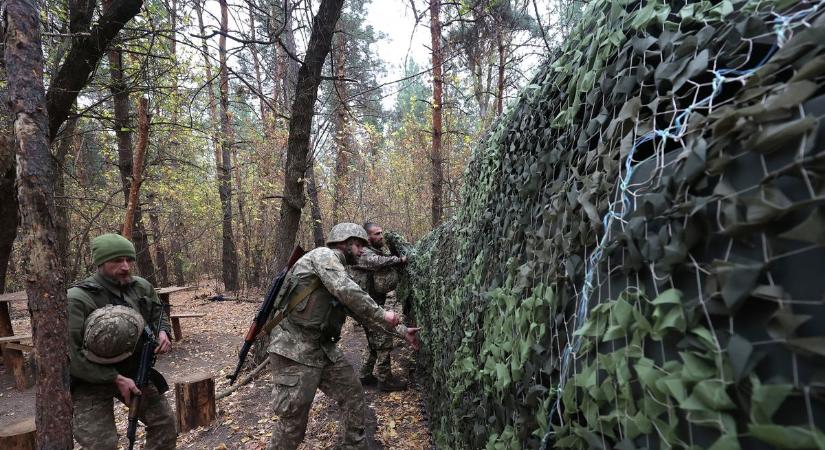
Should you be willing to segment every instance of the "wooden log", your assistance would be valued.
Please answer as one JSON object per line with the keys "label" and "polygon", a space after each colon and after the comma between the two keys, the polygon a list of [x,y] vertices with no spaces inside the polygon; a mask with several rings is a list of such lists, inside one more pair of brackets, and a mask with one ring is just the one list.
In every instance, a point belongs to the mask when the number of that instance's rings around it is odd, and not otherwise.
{"label": "wooden log", "polygon": [[180,319],[181,318],[172,316],[171,318],[171,322],[173,331],[174,340],[179,342],[182,338],[182,329],[180,323]]}
{"label": "wooden log", "polygon": [[35,443],[36,434],[35,429],[35,421],[34,416],[21,421],[15,422],[5,426],[0,427],[0,448],[7,450],[33,450],[36,448]]}
{"label": "wooden log", "polygon": [[205,426],[212,422],[216,417],[215,389],[214,380],[211,376],[202,373],[193,375],[187,379],[175,383],[176,409],[177,420],[179,432],[185,432],[200,426]]}
{"label": "wooden log", "polygon": [[14,378],[16,388],[21,391],[25,391],[31,387],[33,381],[27,372],[25,364],[25,356],[19,347],[15,346],[11,343],[6,344],[0,344],[0,346],[3,350],[3,361],[8,371],[11,372]]}

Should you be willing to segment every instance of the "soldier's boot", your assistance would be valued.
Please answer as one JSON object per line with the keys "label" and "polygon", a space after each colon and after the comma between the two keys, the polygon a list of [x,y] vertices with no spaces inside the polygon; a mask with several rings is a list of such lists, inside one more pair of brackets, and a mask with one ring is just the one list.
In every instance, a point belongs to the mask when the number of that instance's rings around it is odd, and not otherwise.
{"label": "soldier's boot", "polygon": [[378,389],[384,392],[402,391],[407,389],[407,382],[398,379],[394,377],[389,377],[385,379],[378,381]]}
{"label": "soldier's boot", "polygon": [[372,373],[368,373],[370,374],[364,375],[359,378],[362,385],[363,386],[370,386],[375,385],[378,380],[377,379]]}

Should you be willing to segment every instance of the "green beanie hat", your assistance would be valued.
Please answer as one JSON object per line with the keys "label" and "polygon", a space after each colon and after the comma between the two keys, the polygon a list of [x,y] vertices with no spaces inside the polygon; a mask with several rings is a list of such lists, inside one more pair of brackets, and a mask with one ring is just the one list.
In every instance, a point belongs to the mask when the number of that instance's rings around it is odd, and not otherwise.
{"label": "green beanie hat", "polygon": [[112,259],[125,256],[134,259],[136,258],[136,253],[134,245],[124,237],[118,234],[113,234],[109,233],[96,237],[92,242],[92,257],[95,266],[99,266]]}

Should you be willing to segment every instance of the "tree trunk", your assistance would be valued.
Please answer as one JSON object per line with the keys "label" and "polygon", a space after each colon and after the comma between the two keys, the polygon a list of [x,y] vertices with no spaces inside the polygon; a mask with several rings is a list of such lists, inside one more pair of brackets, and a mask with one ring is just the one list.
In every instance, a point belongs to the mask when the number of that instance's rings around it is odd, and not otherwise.
{"label": "tree trunk", "polygon": [[[217,112],[217,98],[214,91],[210,51],[209,51],[206,38],[202,38],[201,43],[201,48],[204,59],[204,64],[206,75],[206,87],[209,99],[209,110],[213,128],[217,127],[219,122]],[[217,172],[220,173],[222,166],[222,155],[217,133],[213,131],[210,134],[213,144]],[[200,36],[205,36],[206,32],[203,19],[203,8],[199,0],[195,0],[194,4],[198,20]]]}
{"label": "tree trunk", "polygon": [[[206,88],[209,100],[208,104],[212,128],[210,135],[214,151],[214,156],[216,167],[216,173],[220,174],[223,166],[222,161],[222,154],[218,134],[215,130],[219,123],[217,112],[217,97],[214,89],[212,72],[211,57],[206,38],[201,38],[201,49],[204,59],[204,64],[206,75]],[[203,18],[203,6],[199,0],[194,1],[195,12],[198,18],[199,31],[201,36],[205,36],[206,34]],[[182,261],[176,261],[175,271],[177,280],[180,267],[182,279]],[[218,180],[219,196],[220,194],[220,180]],[[211,266],[211,260],[209,265]]]}
{"label": "tree trunk", "polygon": [[313,18],[312,30],[304,62],[300,67],[290,121],[284,184],[284,193],[275,242],[276,246],[274,267],[284,267],[294,245],[301,217],[301,211],[305,203],[302,181],[306,173],[312,120],[314,113],[314,107],[317,97],[317,90],[321,80],[321,70],[330,48],[334,30],[342,9],[343,0],[322,0],[317,15]]}
{"label": "tree trunk", "polygon": [[0,45],[0,87],[0,128],[0,293],[4,292],[6,275],[15,238],[17,234],[19,220],[17,194],[15,187],[16,170],[15,157],[15,146],[13,124],[13,120],[7,99],[6,71],[2,54],[4,48]]}
{"label": "tree trunk", "polygon": [[124,25],[140,11],[143,0],[112,0],[103,10],[94,27],[88,29],[88,21],[82,26],[73,23],[72,45],[55,77],[51,80],[49,90],[46,97],[47,101],[49,139],[53,140],[66,119],[81,90],[88,82],[103,55]]}
{"label": "tree trunk", "polygon": [[50,173],[51,161],[47,131],[49,126],[43,82],[43,57],[39,28],[39,13],[33,0],[18,0],[5,2],[4,57],[7,69],[9,98],[15,119],[14,126],[16,142],[18,182],[17,187],[23,226],[28,231],[25,243],[26,286],[35,348],[36,397],[35,414],[37,432],[37,447],[47,449],[72,449],[72,408],[69,390],[67,299],[62,270],[55,245],[56,240],[55,209]]}
{"label": "tree trunk", "polygon": [[64,174],[65,168],[65,159],[75,141],[75,135],[78,118],[75,116],[69,120],[60,138],[58,139],[55,154],[53,171],[54,187],[54,194],[56,206],[57,245],[57,249],[61,265],[66,271],[66,280],[72,281],[75,275],[69,269],[70,249],[69,236],[70,220],[68,212],[69,206],[65,194]]}
{"label": "tree trunk", "polygon": [[499,58],[498,69],[498,78],[496,104],[496,115],[498,116],[502,114],[503,110],[503,102],[505,83],[505,81],[506,46],[504,40],[500,33],[497,33],[498,54]]}
{"label": "tree trunk", "polygon": [[[15,188],[15,161],[12,157],[7,163],[6,167],[0,168],[0,293],[4,292],[6,276],[14,241],[16,237],[18,228],[18,209],[17,194]],[[3,155],[6,151],[6,142],[0,142],[0,163],[2,163]],[[14,146],[13,139],[8,144]]]}
{"label": "tree trunk", "polygon": [[433,125],[431,157],[432,168],[431,173],[432,203],[432,227],[440,225],[442,215],[443,195],[443,174],[441,149],[442,127],[442,97],[443,87],[442,70],[443,58],[441,46],[440,0],[430,0],[431,30],[432,59],[433,71],[433,102],[432,121]]}
{"label": "tree trunk", "polygon": [[[124,80],[122,57],[122,49],[118,48],[111,49],[108,55],[110,67],[111,81],[111,89],[113,96],[114,118],[114,128],[118,143],[118,152],[119,166],[124,195],[124,206],[128,207],[132,182],[133,168],[131,131],[129,114],[130,108],[128,88]],[[136,202],[132,224],[132,234],[131,239],[135,246],[137,257],[137,263],[140,274],[154,285],[156,284],[154,267],[148,247],[145,229],[142,223],[142,217],[140,205]]]}
{"label": "tree trunk", "polygon": [[[283,86],[285,82],[286,74],[286,57],[284,49],[280,45],[276,45],[273,50],[274,52],[274,59],[270,65],[271,77],[273,81],[272,102],[278,113],[283,113],[287,108],[284,102]],[[279,1],[273,1],[270,13],[270,18],[267,29],[269,40],[275,43],[279,37],[278,32],[282,30],[279,22],[279,18],[286,18],[286,11],[282,10],[283,4]],[[286,31],[286,27],[284,27],[282,32]]]}
{"label": "tree trunk", "polygon": [[[170,229],[175,230],[169,234],[170,253],[176,285],[180,286],[185,284],[183,273],[183,246],[182,241],[185,236],[184,224],[178,219],[179,213],[177,205],[173,204],[170,209],[169,216]],[[156,245],[157,261],[161,283],[168,285],[169,279],[165,253],[161,245],[162,239],[155,205],[162,205],[165,200],[155,198],[151,206],[150,221],[153,230],[154,240]],[[169,44],[171,56],[177,65],[176,47],[177,41],[176,31],[178,22],[177,12],[178,0],[171,0],[169,11],[171,27]],[[172,123],[177,125],[179,114],[178,77],[172,77],[172,91],[175,99],[172,110]],[[169,141],[172,153],[177,157],[179,145],[176,132],[172,131]],[[178,163],[174,162],[173,167]]]}
{"label": "tree trunk", "polygon": [[139,99],[138,116],[139,123],[138,130],[139,136],[137,145],[135,151],[135,157],[132,166],[132,180],[129,193],[122,233],[123,236],[131,240],[135,213],[139,203],[140,189],[142,182],[142,176],[145,154],[148,143],[149,125],[150,119],[148,113],[148,100],[144,97]]}
{"label": "tree trunk", "polygon": [[[284,47],[277,46],[277,59],[275,77],[276,83],[280,80],[280,89],[276,89],[276,93],[275,97],[276,105],[281,105],[284,113],[293,104],[295,89],[297,84],[298,74],[301,64],[290,57],[289,54],[296,55],[296,46],[292,22],[292,18],[294,10],[294,5],[290,2],[281,2],[275,1],[273,4],[273,16],[282,16],[282,25],[275,23],[274,28],[282,28],[281,41]],[[277,29],[271,29],[271,38],[274,40]],[[281,9],[287,5],[287,9]]]}
{"label": "tree trunk", "polygon": [[170,250],[172,257],[172,261],[174,280],[175,280],[174,284],[178,286],[183,286],[186,282],[183,269],[184,264],[183,255],[184,248],[180,236],[183,232],[185,224],[183,222],[175,212],[170,217],[171,227],[174,231],[171,238]]}
{"label": "tree trunk", "polygon": [[[250,49],[253,59],[253,64],[256,86],[258,93],[261,118],[264,127],[263,131],[266,138],[266,142],[270,142],[269,135],[270,137],[272,123],[270,123],[270,116],[264,96],[260,58],[256,43],[251,43]],[[250,1],[248,5],[249,19],[249,24],[251,31],[251,40],[256,42],[256,25],[253,5]]]}
{"label": "tree trunk", "polygon": [[83,138],[81,133],[77,133],[75,137],[75,142],[73,145],[75,152],[75,157],[74,166],[76,179],[80,186],[86,187],[88,183],[86,175],[86,169],[85,167],[86,163],[83,150]]}
{"label": "tree trunk", "polygon": [[324,230],[319,201],[314,166],[314,161],[310,161],[310,166],[307,170],[308,189],[308,193],[311,204],[311,214],[314,243],[316,247],[321,247],[325,245]]}
{"label": "tree trunk", "polygon": [[[242,179],[240,169],[241,165],[239,161],[239,154],[236,146],[233,146],[233,159],[235,162],[235,170],[236,196],[238,207],[238,214],[241,230],[241,247],[243,251],[243,263],[242,268],[247,283],[251,283],[250,259],[251,255],[250,250],[250,245],[249,226],[246,213],[245,198],[245,194],[242,183]],[[231,134],[233,142],[234,140],[234,132]]]}
{"label": "tree trunk", "polygon": [[158,271],[158,281],[162,287],[170,285],[167,267],[167,258],[162,243],[162,237],[160,223],[158,215],[158,211],[160,208],[154,193],[150,192],[147,196],[150,205],[149,214],[150,225],[152,233]]}
{"label": "tree trunk", "polygon": [[185,379],[175,383],[176,417],[179,432],[183,433],[198,427],[207,426],[216,418],[216,406],[214,378],[204,373],[196,373],[189,376]]}
{"label": "tree trunk", "polygon": [[341,214],[349,197],[349,188],[350,183],[348,175],[349,170],[351,150],[350,141],[350,132],[347,102],[347,87],[345,83],[346,43],[345,33],[343,29],[339,29],[334,50],[334,68],[335,78],[333,82],[334,90],[334,101],[336,105],[334,113],[334,126],[335,130],[334,139],[336,150],[336,160],[333,194],[332,221],[334,225],[341,220]]}
{"label": "tree trunk", "polygon": [[228,30],[228,9],[226,0],[219,0],[221,11],[221,20],[220,24],[222,33],[219,38],[219,60],[221,123],[221,150],[222,164],[219,168],[218,174],[220,182],[219,193],[223,213],[222,224],[223,241],[222,248],[222,270],[225,290],[234,291],[238,289],[238,273],[237,252],[234,241],[232,226],[231,173],[231,129],[229,108],[228,104],[229,92],[228,70],[226,64],[226,34]]}

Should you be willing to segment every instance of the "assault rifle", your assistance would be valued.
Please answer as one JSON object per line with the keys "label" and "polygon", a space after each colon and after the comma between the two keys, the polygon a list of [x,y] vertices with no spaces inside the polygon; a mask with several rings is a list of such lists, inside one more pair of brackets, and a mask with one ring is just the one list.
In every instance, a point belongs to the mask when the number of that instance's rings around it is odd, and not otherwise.
{"label": "assault rifle", "polygon": [[[143,332],[143,336],[144,342],[141,350],[137,373],[134,379],[136,387],[140,390],[145,388],[150,380],[154,383],[160,394],[162,394],[168,389],[168,385],[162,375],[153,369],[156,358],[155,349],[159,343],[154,333],[148,324],[145,324]],[[138,419],[138,412],[142,398],[142,394],[133,394],[130,401],[128,418],[127,437],[129,441],[129,450],[132,450],[134,445]],[[163,312],[162,308],[156,328],[159,333]]]}
{"label": "assault rifle", "polygon": [[244,343],[239,353],[239,360],[234,372],[230,375],[227,375],[231,385],[235,382],[242,368],[248,353],[256,338],[264,328],[274,308],[276,299],[285,279],[287,273],[298,260],[306,253],[301,246],[296,246],[293,250],[289,258],[286,266],[278,273],[268,289],[263,301],[244,339]]}

